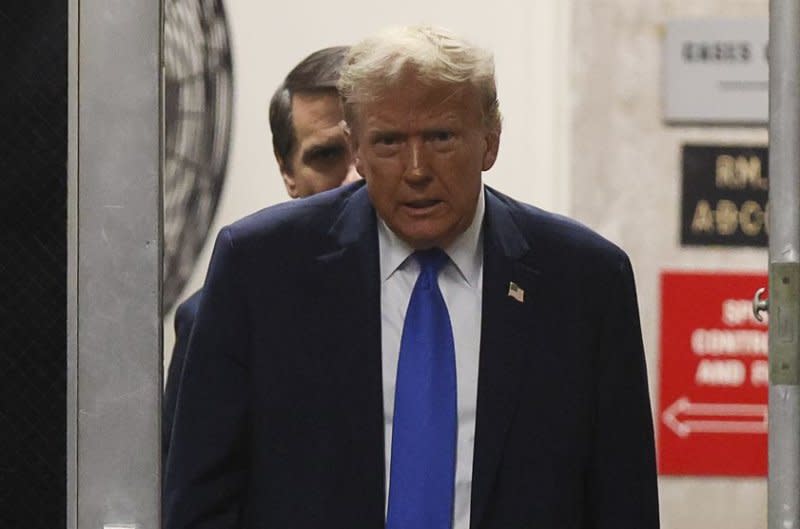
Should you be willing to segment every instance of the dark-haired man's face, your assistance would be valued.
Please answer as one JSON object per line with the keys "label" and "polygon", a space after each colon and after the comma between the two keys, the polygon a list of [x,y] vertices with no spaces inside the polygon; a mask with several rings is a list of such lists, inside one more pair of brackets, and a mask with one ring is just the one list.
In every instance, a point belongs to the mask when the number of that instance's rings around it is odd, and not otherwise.
{"label": "dark-haired man's face", "polygon": [[350,149],[341,125],[342,117],[338,96],[331,93],[295,93],[292,98],[292,117],[296,142],[289,160],[279,164],[288,194],[293,198],[309,196],[357,180],[359,176],[353,167]]}

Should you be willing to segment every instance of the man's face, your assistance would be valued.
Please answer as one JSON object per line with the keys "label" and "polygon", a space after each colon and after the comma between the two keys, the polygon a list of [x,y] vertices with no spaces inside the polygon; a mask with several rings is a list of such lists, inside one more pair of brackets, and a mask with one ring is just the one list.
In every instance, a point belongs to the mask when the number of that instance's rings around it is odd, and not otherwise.
{"label": "man's face", "polygon": [[477,92],[470,84],[436,84],[426,87],[409,76],[392,88],[382,93],[378,99],[358,106],[351,136],[358,172],[366,179],[369,196],[378,214],[397,235],[417,250],[434,246],[445,247],[469,227],[473,219],[482,182],[481,173],[493,165],[498,151],[499,131],[493,131],[485,126]]}
{"label": "man's face", "polygon": [[358,176],[353,167],[351,152],[343,130],[340,124],[342,117],[338,96],[327,92],[317,93],[295,93],[292,98],[292,118],[296,142],[288,164],[279,160],[280,168],[288,194],[293,198],[309,196],[357,180]]}

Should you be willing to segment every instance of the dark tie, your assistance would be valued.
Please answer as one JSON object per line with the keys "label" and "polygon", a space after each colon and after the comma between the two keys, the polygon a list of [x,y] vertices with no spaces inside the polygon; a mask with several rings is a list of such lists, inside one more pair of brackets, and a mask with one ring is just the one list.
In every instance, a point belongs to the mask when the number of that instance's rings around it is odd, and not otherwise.
{"label": "dark tie", "polygon": [[415,252],[413,256],[420,264],[420,272],[412,292],[404,321],[397,372],[393,426],[387,529],[450,529],[452,524],[454,492],[457,415],[455,352],[450,317],[437,281],[438,273],[449,258],[441,249],[433,249]]}

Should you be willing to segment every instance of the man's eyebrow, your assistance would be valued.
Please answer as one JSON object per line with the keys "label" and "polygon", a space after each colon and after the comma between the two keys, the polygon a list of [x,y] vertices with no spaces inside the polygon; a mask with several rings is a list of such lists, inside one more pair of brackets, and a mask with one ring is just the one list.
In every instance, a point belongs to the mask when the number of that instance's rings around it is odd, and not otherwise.
{"label": "man's eyebrow", "polygon": [[376,137],[397,136],[402,134],[401,131],[393,129],[389,129],[375,128],[375,129],[368,131],[368,136],[373,138]]}

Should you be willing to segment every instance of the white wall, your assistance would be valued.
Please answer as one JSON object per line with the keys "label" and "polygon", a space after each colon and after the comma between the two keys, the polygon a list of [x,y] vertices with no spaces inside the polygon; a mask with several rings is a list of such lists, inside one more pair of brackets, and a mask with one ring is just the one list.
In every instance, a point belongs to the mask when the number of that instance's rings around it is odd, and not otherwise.
{"label": "white wall", "polygon": [[[495,52],[500,103],[504,118],[504,129],[498,162],[486,178],[487,183],[513,196],[549,209],[566,211],[568,198],[566,89],[567,28],[570,2],[566,0],[497,0],[491,3],[453,0],[406,0],[393,4],[362,0],[338,0],[334,2],[229,0],[225,3],[231,32],[234,67],[235,106],[228,176],[211,233],[245,215],[261,208],[287,199],[272,153],[267,111],[270,97],[286,73],[310,52],[326,46],[350,44],[386,26],[419,23],[429,23],[446,26]],[[187,297],[202,285],[213,242],[213,235],[201,254],[194,272],[182,296]],[[165,367],[169,361],[174,340],[171,313],[165,316]]]}
{"label": "white wall", "polygon": [[[572,175],[571,214],[622,246],[630,254],[636,277],[652,398],[658,395],[660,313],[659,272],[665,269],[718,270],[767,272],[766,249],[686,248],[679,244],[680,192],[681,175],[680,150],[681,143],[766,144],[767,134],[765,128],[719,127],[670,127],[663,124],[661,104],[661,47],[666,21],[673,17],[767,17],[768,0],[578,0],[582,9],[574,8],[571,69],[572,115],[570,130]],[[659,479],[662,529],[724,528],[729,529],[756,529],[766,527],[766,479],[743,479],[664,477]]]}

